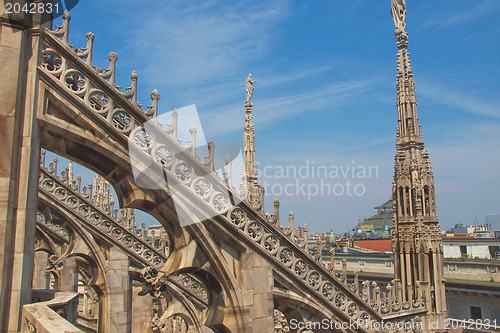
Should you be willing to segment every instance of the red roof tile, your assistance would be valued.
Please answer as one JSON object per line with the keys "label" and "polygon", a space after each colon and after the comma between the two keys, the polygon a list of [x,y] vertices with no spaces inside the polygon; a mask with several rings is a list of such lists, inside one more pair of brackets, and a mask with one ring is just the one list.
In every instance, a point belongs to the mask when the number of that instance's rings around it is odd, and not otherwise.
{"label": "red roof tile", "polygon": [[354,240],[354,243],[359,246],[368,249],[374,250],[383,253],[392,251],[392,246],[391,239],[366,239],[362,240]]}

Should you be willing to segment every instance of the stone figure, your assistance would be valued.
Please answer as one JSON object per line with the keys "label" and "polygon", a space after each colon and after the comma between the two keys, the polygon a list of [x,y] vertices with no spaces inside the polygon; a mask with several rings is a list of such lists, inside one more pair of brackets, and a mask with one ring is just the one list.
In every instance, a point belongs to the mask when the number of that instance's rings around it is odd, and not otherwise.
{"label": "stone figure", "polygon": [[396,29],[396,32],[400,32],[404,31],[406,24],[406,5],[405,0],[391,0],[391,14],[393,18]]}
{"label": "stone figure", "polygon": [[253,93],[254,88],[253,85],[256,81],[254,80],[252,80],[252,76],[250,73],[246,81],[246,90],[247,94],[246,99],[246,103],[244,104],[249,104]]}

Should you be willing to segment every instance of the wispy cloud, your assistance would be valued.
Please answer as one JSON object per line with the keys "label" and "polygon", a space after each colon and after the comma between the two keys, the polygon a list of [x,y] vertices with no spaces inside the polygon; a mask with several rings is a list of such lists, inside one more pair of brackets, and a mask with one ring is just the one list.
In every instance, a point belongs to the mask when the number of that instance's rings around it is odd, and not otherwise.
{"label": "wispy cloud", "polygon": [[498,1],[490,0],[488,1],[472,2],[476,5],[472,8],[464,6],[458,6],[455,4],[448,6],[449,11],[441,11],[436,13],[433,9],[434,16],[433,14],[420,22],[420,25],[425,28],[439,29],[448,28],[459,26],[479,20],[482,17],[491,13],[493,8],[498,8],[499,4]]}
{"label": "wispy cloud", "polygon": [[386,137],[370,141],[361,145],[349,146],[339,149],[334,150],[329,152],[329,154],[338,154],[362,149],[377,146],[383,144],[385,144],[391,141],[394,141],[394,136],[388,136],[390,137]]}
{"label": "wispy cloud", "polygon": [[468,92],[454,90],[450,87],[446,87],[438,84],[420,81],[418,88],[418,93],[423,96],[427,97],[439,104],[452,106],[470,113],[489,117],[500,120],[500,100],[486,100],[483,95],[480,99],[472,95]]}
{"label": "wispy cloud", "polygon": [[268,48],[276,33],[275,26],[288,14],[288,4],[284,1],[257,3],[247,1],[235,4],[220,4],[217,0],[197,4],[173,1],[163,5],[151,6],[146,19],[138,26],[128,42],[148,77],[156,78],[157,83],[165,85],[164,77],[168,76],[170,84],[179,87],[209,82],[217,82],[218,78],[234,71],[243,64],[261,57]]}
{"label": "wispy cloud", "polygon": [[[351,103],[355,95],[364,94],[374,86],[373,81],[353,81],[351,82],[343,82],[331,84],[325,87],[322,86],[306,92],[259,100],[258,103],[254,101],[254,123],[259,125],[268,126],[278,119],[283,119],[304,112],[316,112],[327,109],[330,112],[334,111],[345,103]],[[208,128],[217,128],[218,133],[241,131],[243,118],[242,113],[242,103],[226,105],[216,109],[207,115],[205,125]]]}
{"label": "wispy cloud", "polygon": [[447,133],[453,140],[429,145],[430,156],[434,170],[437,193],[438,212],[442,220],[441,225],[447,228],[458,222],[471,223],[475,215],[483,220],[484,214],[498,212],[498,199],[500,195],[500,175],[497,170],[500,163],[500,150],[499,141],[500,125],[496,123],[475,123],[462,125]]}
{"label": "wispy cloud", "polygon": [[306,68],[300,71],[296,71],[285,73],[279,73],[265,74],[262,78],[262,87],[271,86],[281,84],[290,84],[298,80],[306,78],[310,78],[318,75],[323,74],[337,67],[335,64],[326,66]]}

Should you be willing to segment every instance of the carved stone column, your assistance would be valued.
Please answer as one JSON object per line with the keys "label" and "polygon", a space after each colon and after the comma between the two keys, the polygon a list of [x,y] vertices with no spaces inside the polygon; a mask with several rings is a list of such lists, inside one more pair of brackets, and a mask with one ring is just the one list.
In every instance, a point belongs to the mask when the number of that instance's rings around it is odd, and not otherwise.
{"label": "carved stone column", "polygon": [[78,265],[75,257],[68,257],[63,260],[63,267],[61,271],[61,277],[60,286],[63,291],[74,292],[78,292]]}
{"label": "carved stone column", "polygon": [[105,327],[109,328],[108,332],[113,333],[124,333],[131,332],[132,313],[131,286],[131,282],[128,270],[129,268],[129,259],[127,255],[114,247],[111,247],[109,254],[109,258],[107,261],[107,267],[106,272],[108,283],[106,287],[106,323]]}
{"label": "carved stone column", "polygon": [[241,256],[246,257],[239,261],[244,265],[241,272],[245,279],[241,279],[245,286],[242,286],[243,292],[246,296],[244,298],[245,302],[244,306],[248,308],[250,316],[252,332],[274,332],[274,312],[273,289],[274,282],[273,278],[271,265],[263,258],[256,253],[246,253]]}
{"label": "carved stone column", "polygon": [[[9,17],[4,13],[0,19],[0,143],[0,260],[0,331],[7,332],[19,331],[20,327],[19,323],[22,305],[32,302],[31,297],[36,215],[36,204],[38,185],[39,148],[36,117],[38,102],[37,98],[38,88],[36,65],[40,56],[39,34],[40,30],[36,28],[41,20],[37,15],[30,16],[22,12]],[[4,0],[0,4],[2,8],[12,1]],[[17,1],[22,8],[25,1]]]}
{"label": "carved stone column", "polygon": [[33,289],[49,289],[49,273],[47,272],[48,260],[48,253],[41,251],[37,251],[39,252],[35,252],[34,259],[33,287]]}

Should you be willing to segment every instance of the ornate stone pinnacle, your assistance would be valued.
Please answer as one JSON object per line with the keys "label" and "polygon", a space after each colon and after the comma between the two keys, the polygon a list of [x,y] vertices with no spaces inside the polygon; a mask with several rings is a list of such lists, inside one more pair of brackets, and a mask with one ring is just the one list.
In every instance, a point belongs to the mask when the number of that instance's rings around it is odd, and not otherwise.
{"label": "ornate stone pinnacle", "polygon": [[131,74],[131,78],[132,80],[136,80],[138,79],[138,75],[136,71],[134,69]]}
{"label": "ornate stone pinnacle", "polygon": [[111,61],[117,61],[118,59],[118,57],[116,53],[114,52],[110,52],[108,56],[108,59]]}
{"label": "ornate stone pinnacle", "polygon": [[71,18],[71,15],[68,10],[65,10],[63,14],[63,19],[68,20],[72,19]]}
{"label": "ornate stone pinnacle", "polygon": [[154,89],[151,93],[151,98],[154,100],[158,100],[160,99],[160,95],[158,91],[159,90]]}
{"label": "ornate stone pinnacle", "polygon": [[398,48],[405,47],[409,46],[408,45],[408,36],[407,32],[403,31],[397,32],[397,30],[395,34],[396,38],[396,41]]}

